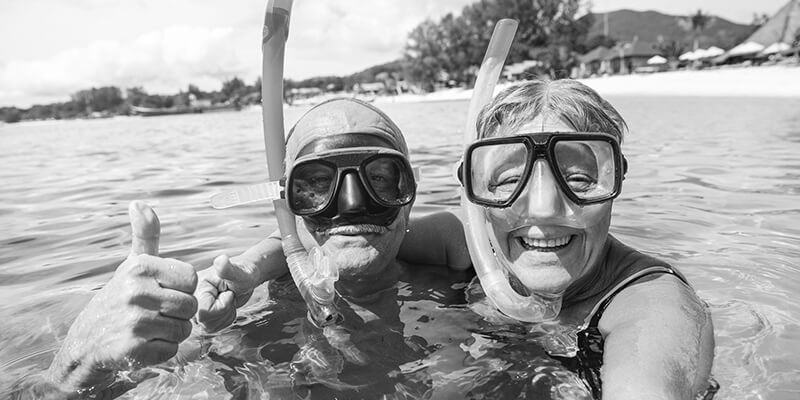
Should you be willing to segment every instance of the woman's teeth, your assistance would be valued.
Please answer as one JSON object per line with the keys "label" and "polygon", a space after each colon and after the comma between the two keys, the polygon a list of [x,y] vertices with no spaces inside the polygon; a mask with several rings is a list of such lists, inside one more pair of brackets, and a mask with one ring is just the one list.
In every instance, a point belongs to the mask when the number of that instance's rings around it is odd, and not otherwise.
{"label": "woman's teeth", "polygon": [[550,239],[536,239],[524,237],[519,238],[521,244],[526,250],[547,251],[556,251],[565,247],[571,242],[572,235],[563,237]]}

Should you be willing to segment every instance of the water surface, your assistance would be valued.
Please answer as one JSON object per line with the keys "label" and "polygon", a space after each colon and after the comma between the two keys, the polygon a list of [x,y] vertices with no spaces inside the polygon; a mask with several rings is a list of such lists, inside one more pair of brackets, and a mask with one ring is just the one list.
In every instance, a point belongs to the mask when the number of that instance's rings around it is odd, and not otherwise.
{"label": "water surface", "polygon": [[[0,126],[0,224],[0,398],[13,381],[45,369],[78,312],[126,256],[130,242],[126,203],[139,198],[155,206],[162,223],[161,253],[205,268],[218,253],[238,254],[277,228],[271,206],[258,204],[220,211],[209,208],[207,198],[217,191],[266,179],[260,116],[256,109],[232,113],[21,124]],[[683,271],[712,311],[717,346],[713,374],[722,386],[717,399],[796,399],[799,395],[800,306],[794,297],[800,288],[800,205],[800,99],[775,99],[620,97],[610,99],[629,123],[630,131],[622,147],[630,165],[621,196],[615,202],[611,232],[628,245],[666,260]],[[474,354],[487,347],[480,320],[463,307],[463,287],[453,283],[467,278],[445,275],[438,278],[406,278],[392,296],[402,296],[401,325],[384,327],[380,337],[398,341],[388,348],[408,352],[417,364],[386,358],[382,377],[393,374],[395,393],[418,397],[436,384],[474,389],[475,396],[508,396],[515,392],[544,397],[542,386],[552,382],[551,398],[573,398],[571,379],[536,350],[518,345],[513,332],[494,340],[506,341],[505,352]],[[278,324],[266,323],[287,310],[258,297],[233,329],[209,339],[214,356],[192,363],[183,373],[166,373],[125,396],[132,398],[189,398],[201,394],[215,398],[257,389],[253,394],[285,390],[286,380],[280,381],[298,344],[280,347],[303,333],[295,311]],[[414,164],[424,168],[414,212],[429,212],[458,204],[458,190],[451,171],[459,156],[466,101],[381,105],[406,133]],[[307,109],[288,108],[286,121],[289,126]],[[345,374],[355,380],[361,373],[345,363]],[[450,343],[442,332],[455,326],[469,327],[452,333]],[[392,392],[384,386],[361,395]],[[521,357],[540,361],[520,364]],[[276,326],[288,329],[281,337]],[[448,377],[440,371],[459,371]]]}

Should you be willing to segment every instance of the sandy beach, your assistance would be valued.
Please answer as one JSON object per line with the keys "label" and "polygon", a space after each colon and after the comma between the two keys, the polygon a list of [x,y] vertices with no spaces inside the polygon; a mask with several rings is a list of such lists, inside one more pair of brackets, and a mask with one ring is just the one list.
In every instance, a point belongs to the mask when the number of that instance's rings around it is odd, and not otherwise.
{"label": "sandy beach", "polygon": [[[602,96],[626,95],[649,96],[731,97],[800,97],[800,65],[741,67],[733,67],[714,69],[611,76],[581,79],[582,82],[598,91]],[[473,91],[458,88],[444,90],[422,95],[406,94],[395,96],[376,98],[375,103],[396,102],[439,101],[446,100],[469,99]],[[502,90],[515,82],[498,84],[497,91]]]}

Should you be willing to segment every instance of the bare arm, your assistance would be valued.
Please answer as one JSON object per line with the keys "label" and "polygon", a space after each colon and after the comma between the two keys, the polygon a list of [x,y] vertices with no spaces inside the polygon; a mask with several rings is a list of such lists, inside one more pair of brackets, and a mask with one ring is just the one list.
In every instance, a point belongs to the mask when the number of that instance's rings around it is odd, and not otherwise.
{"label": "bare arm", "polygon": [[281,244],[280,234],[277,231],[268,237],[250,248],[237,257],[233,257],[233,261],[251,265],[258,271],[258,285],[280,277],[284,275],[288,272],[288,268]]}
{"label": "bare arm", "polygon": [[604,397],[619,399],[694,399],[706,390],[712,364],[714,347],[713,328],[710,314],[706,306],[691,289],[674,277],[664,275],[632,286],[617,295],[601,319],[599,327],[605,338],[604,353],[604,365],[601,373]]}
{"label": "bare arm", "polygon": [[417,217],[411,216],[409,231],[404,238],[398,256],[402,260],[414,264],[437,265],[444,265],[457,270],[465,270],[472,265],[466,245],[463,226],[457,216],[450,212],[444,211]]}

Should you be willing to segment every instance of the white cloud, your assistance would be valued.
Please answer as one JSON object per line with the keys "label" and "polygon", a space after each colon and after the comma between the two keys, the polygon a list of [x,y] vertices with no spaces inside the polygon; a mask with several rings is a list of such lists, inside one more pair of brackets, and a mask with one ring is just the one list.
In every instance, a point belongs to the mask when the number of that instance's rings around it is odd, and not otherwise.
{"label": "white cloud", "polygon": [[23,93],[36,98],[64,99],[68,94],[91,87],[110,85],[122,87],[142,86],[153,92],[172,92],[186,88],[189,83],[194,83],[204,89],[218,89],[222,81],[234,76],[247,77],[256,71],[255,59],[249,60],[242,55],[233,44],[237,42],[237,33],[231,28],[204,28],[181,26],[175,26],[144,34],[129,43],[105,40],[95,42],[85,47],[64,50],[48,58],[31,61],[11,61],[0,68],[0,103],[7,99],[16,97]]}
{"label": "white cloud", "polygon": [[[260,33],[265,3],[253,1],[223,5],[215,2],[167,2],[160,8],[151,0],[121,5],[99,0],[87,0],[71,8],[62,3],[57,3],[70,21],[69,42],[86,44],[68,48],[48,49],[48,33],[32,37],[39,49],[36,56],[15,56],[14,51],[23,52],[23,48],[9,43],[0,65],[0,105],[27,106],[31,104],[66,100],[70,94],[86,88],[113,85],[122,88],[140,86],[153,93],[174,93],[192,83],[206,90],[218,89],[223,81],[237,75],[249,83],[260,74]],[[405,1],[383,0],[366,1],[358,0],[314,1],[296,0],[293,8],[285,71],[287,78],[302,79],[314,76],[350,74],[371,66],[393,60],[401,56],[407,33],[425,18],[438,18],[447,12],[457,12],[472,0],[409,0]],[[24,15],[25,7],[13,9],[17,21]],[[53,31],[64,29],[57,18],[51,22]],[[109,27],[110,20],[116,20],[115,30]],[[152,27],[146,31],[141,30],[142,23]],[[126,18],[116,18],[125,12]]]}

